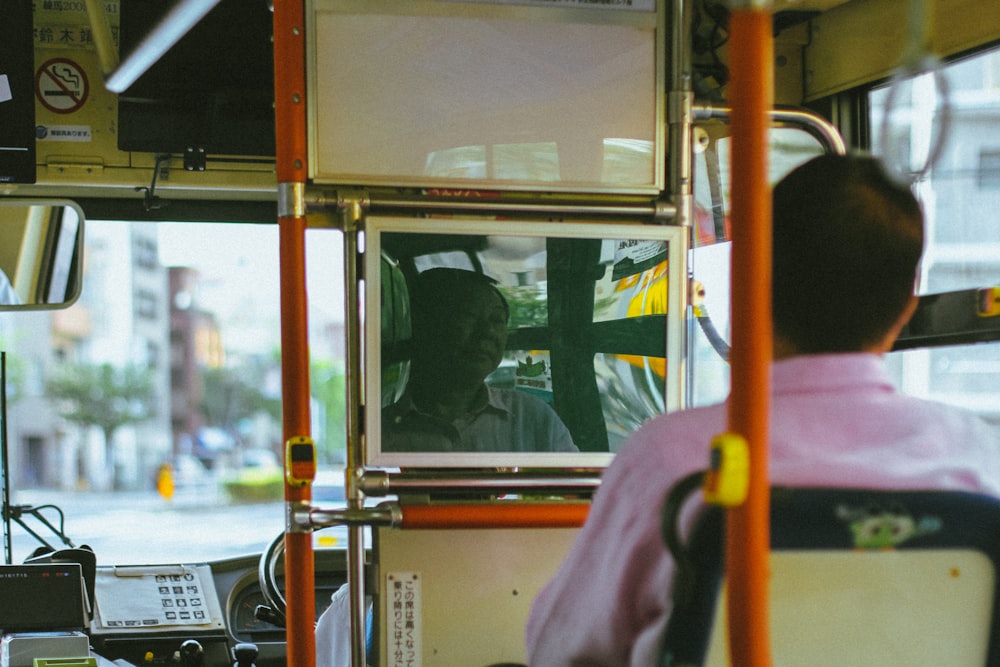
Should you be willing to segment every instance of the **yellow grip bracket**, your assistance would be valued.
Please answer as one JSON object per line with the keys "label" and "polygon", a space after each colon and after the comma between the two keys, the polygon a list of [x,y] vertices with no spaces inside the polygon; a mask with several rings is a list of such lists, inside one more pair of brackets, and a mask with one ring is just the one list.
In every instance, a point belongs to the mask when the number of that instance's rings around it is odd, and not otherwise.
{"label": "yellow grip bracket", "polygon": [[979,317],[991,317],[1000,316],[1000,287],[991,287],[978,290],[977,297],[977,313]]}
{"label": "yellow grip bracket", "polygon": [[288,439],[285,445],[285,473],[286,481],[292,486],[301,487],[312,483],[316,475],[317,460],[315,443],[309,436],[295,436]]}
{"label": "yellow grip bracket", "polygon": [[726,507],[732,507],[742,504],[746,499],[749,487],[749,447],[745,437],[735,433],[723,433],[712,439],[711,446],[710,468],[705,477],[703,487],[704,498],[706,502]]}

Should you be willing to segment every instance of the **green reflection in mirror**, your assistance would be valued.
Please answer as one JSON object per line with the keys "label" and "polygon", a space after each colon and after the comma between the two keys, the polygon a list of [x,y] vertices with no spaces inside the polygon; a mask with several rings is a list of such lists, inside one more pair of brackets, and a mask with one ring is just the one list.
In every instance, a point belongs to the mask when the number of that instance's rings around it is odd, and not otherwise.
{"label": "green reflection in mirror", "polygon": [[65,200],[37,200],[0,198],[0,310],[31,310],[61,308],[71,305],[80,294],[81,281],[84,216],[82,210],[75,203]]}

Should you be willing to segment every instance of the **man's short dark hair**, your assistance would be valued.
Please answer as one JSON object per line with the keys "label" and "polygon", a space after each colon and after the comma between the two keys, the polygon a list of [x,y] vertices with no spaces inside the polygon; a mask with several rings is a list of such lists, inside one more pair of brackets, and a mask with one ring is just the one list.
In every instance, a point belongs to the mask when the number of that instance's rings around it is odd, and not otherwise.
{"label": "man's short dark hair", "polygon": [[418,274],[411,291],[411,307],[414,329],[419,328],[423,322],[436,322],[454,300],[465,298],[469,291],[481,286],[486,287],[496,295],[504,309],[505,317],[509,318],[509,306],[507,301],[498,289],[496,280],[485,274],[470,270],[444,267],[434,267]]}
{"label": "man's short dark hair", "polygon": [[876,159],[866,156],[823,155],[795,169],[773,189],[773,317],[775,332],[796,346],[801,353],[845,352],[861,350],[883,339],[905,309],[913,291],[917,268],[923,247],[923,218],[920,205],[908,187],[892,179]]}

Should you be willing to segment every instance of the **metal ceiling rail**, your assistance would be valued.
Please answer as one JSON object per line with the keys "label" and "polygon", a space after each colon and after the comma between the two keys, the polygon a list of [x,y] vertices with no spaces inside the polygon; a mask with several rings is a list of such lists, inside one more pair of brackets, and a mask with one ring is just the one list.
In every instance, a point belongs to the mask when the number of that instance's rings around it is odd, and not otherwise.
{"label": "metal ceiling rail", "polygon": [[527,493],[537,495],[567,493],[592,493],[600,484],[601,470],[589,470],[571,473],[536,472],[473,473],[439,471],[435,473],[425,472],[390,473],[386,471],[368,470],[361,476],[360,487],[368,497],[382,497],[386,495],[424,493],[452,494],[475,491],[481,493]]}
{"label": "metal ceiling rail", "polygon": [[[808,110],[784,107],[776,107],[770,109],[767,113],[771,123],[792,125],[803,129],[822,143],[829,151],[839,154],[846,154],[846,148],[843,138],[836,127],[824,118]],[[716,119],[729,121],[733,112],[732,107],[715,105],[700,105],[695,108],[694,115],[695,120],[703,120]]]}
{"label": "metal ceiling rail", "polygon": [[485,212],[508,216],[520,216],[536,218],[619,218],[633,221],[643,219],[659,222],[671,220],[677,217],[677,207],[671,203],[646,197],[626,196],[615,197],[605,196],[591,198],[536,194],[495,194],[491,192],[470,192],[469,196],[450,196],[385,193],[357,190],[347,190],[334,193],[318,193],[306,195],[309,207],[348,209],[358,207],[367,214],[416,213],[428,214],[439,213],[463,213],[481,215]]}

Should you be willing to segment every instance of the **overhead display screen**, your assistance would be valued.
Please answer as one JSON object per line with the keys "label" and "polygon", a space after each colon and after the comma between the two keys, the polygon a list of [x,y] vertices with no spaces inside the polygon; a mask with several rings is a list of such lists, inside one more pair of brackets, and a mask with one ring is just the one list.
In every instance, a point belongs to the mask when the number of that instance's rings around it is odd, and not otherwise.
{"label": "overhead display screen", "polygon": [[[209,155],[270,156],[275,154],[274,115],[273,15],[265,1],[219,0],[212,10],[118,98],[119,117],[118,140],[120,150],[133,151],[182,153],[189,149],[202,149]],[[163,17],[176,4],[171,0],[130,0],[122,3],[120,19],[120,55],[124,59],[149,35]]]}
{"label": "overhead display screen", "polygon": [[311,170],[315,182],[502,189],[640,193],[658,193],[663,183],[662,15],[651,1],[637,6],[578,3],[507,3],[376,0],[315,0],[310,55]]}

